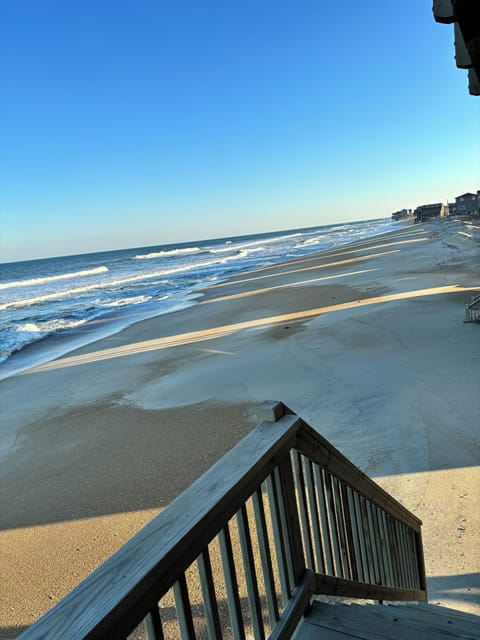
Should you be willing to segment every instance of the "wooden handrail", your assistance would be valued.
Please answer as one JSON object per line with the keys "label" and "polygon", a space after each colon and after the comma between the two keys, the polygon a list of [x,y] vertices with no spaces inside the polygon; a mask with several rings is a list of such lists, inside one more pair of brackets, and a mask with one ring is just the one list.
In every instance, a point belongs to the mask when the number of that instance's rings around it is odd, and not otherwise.
{"label": "wooden handrail", "polygon": [[[268,627],[271,638],[288,637],[301,609],[314,593],[334,593],[379,599],[426,599],[420,527],[421,522],[349,461],[313,429],[281,403],[267,403],[263,409],[264,421],[116,553],[22,635],[22,640],[65,638],[71,640],[91,638],[125,638],[143,619],[148,638],[162,638],[162,622],[158,602],[172,586],[182,640],[195,637],[195,621],[191,610],[185,572],[197,561],[209,638],[220,637],[220,622],[209,553],[211,542],[218,540],[233,637],[239,640],[245,637],[245,624],[251,625],[257,639],[262,640]],[[240,599],[237,576],[241,564],[250,613],[246,622]],[[240,558],[232,549],[231,530],[238,536],[241,551]],[[259,573],[264,590],[262,605],[259,590]]]}

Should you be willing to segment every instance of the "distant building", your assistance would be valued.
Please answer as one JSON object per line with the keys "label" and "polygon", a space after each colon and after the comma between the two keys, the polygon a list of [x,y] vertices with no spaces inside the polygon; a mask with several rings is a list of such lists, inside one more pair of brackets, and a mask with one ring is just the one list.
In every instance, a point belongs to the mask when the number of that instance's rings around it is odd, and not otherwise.
{"label": "distant building", "polygon": [[411,209],[403,209],[401,210],[393,213],[391,217],[392,217],[392,220],[396,221],[409,218],[413,216],[413,213]]}
{"label": "distant building", "polygon": [[448,214],[449,216],[453,216],[456,215],[456,203],[454,202],[449,202],[451,203],[447,203],[448,209]]}
{"label": "distant building", "polygon": [[449,211],[448,205],[444,205],[443,203],[437,203],[431,204],[422,205],[416,208],[414,212],[415,220],[417,222],[423,222],[430,219],[434,218],[443,217],[447,216]]}
{"label": "distant building", "polygon": [[478,213],[479,204],[479,200],[478,196],[480,192],[475,193],[466,193],[461,195],[455,198],[456,206],[456,210],[457,214],[473,214]]}

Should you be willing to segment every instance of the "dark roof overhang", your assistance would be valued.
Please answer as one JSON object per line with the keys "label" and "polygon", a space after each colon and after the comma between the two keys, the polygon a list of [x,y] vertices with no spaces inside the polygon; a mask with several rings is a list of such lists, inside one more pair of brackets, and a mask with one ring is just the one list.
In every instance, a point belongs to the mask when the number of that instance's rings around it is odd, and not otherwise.
{"label": "dark roof overhang", "polygon": [[436,21],[447,24],[454,23],[455,43],[455,56],[457,67],[468,69],[469,81],[469,90],[472,95],[480,95],[480,0],[433,0],[433,13]]}

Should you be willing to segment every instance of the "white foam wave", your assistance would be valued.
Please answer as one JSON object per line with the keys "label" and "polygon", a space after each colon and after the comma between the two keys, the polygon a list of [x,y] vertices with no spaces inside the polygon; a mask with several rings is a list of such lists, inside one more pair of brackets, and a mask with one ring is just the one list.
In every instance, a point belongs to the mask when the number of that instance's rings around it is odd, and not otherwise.
{"label": "white foam wave", "polygon": [[[276,243],[295,237],[302,236],[302,233],[293,233],[295,234],[290,234],[267,239],[259,239],[255,241],[247,243],[236,245],[232,245],[226,248],[218,249],[211,249],[209,253],[223,253],[236,251],[258,245],[262,245],[267,244]],[[263,246],[258,250],[264,250]]]}
{"label": "white foam wave", "polygon": [[198,252],[202,250],[198,247],[191,247],[187,248],[167,250],[157,252],[153,252],[146,254],[141,254],[134,256],[134,259],[153,259],[165,257],[174,257],[180,255],[186,255]]}
{"label": "white foam wave", "polygon": [[101,303],[101,307],[120,307],[129,305],[133,305],[140,304],[149,300],[153,297],[151,296],[131,296],[133,297],[122,298],[112,302],[106,303]]}
{"label": "white foam wave", "polygon": [[295,248],[303,248],[311,246],[314,246],[320,243],[320,240],[326,237],[326,234],[321,234],[323,235],[316,236],[312,238],[307,239],[295,245]]}
{"label": "white foam wave", "polygon": [[110,288],[143,280],[147,280],[161,276],[186,272],[209,266],[218,265],[237,259],[240,256],[233,256],[227,258],[212,260],[160,271],[148,274],[143,274],[121,279],[92,284],[87,286],[77,287],[71,289],[29,298],[6,302],[0,305],[0,310],[4,310],[10,308],[18,308],[60,299],[74,295],[100,289]]}
{"label": "white foam wave", "polygon": [[86,319],[79,320],[59,319],[42,322],[31,322],[19,325],[14,329],[18,333],[22,332],[29,333],[47,333],[60,330],[78,327],[86,323]]}
{"label": "white foam wave", "polygon": [[0,283],[0,290],[25,286],[32,286],[56,281],[82,277],[86,276],[95,275],[108,272],[109,270],[106,266],[102,266],[96,268],[74,272],[56,275],[11,282]]}

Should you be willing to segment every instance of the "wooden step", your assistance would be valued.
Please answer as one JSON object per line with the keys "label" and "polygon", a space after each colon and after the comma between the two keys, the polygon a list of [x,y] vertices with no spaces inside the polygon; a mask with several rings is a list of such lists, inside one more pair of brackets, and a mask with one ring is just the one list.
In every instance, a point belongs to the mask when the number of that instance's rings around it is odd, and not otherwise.
{"label": "wooden step", "polygon": [[297,636],[298,640],[449,640],[456,638],[463,640],[479,640],[480,618],[440,607],[430,606],[379,605],[331,604],[315,601],[310,607],[305,616]]}

